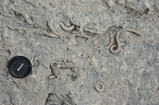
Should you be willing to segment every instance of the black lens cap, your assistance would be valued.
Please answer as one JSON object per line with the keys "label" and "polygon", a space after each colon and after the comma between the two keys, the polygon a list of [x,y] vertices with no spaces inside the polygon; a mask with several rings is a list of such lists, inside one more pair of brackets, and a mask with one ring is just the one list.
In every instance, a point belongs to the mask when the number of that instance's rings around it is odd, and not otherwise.
{"label": "black lens cap", "polygon": [[28,76],[31,72],[32,71],[32,67],[31,63],[29,59],[23,56],[16,56],[14,57],[9,61],[8,66],[9,71],[12,76],[18,78],[24,78]]}

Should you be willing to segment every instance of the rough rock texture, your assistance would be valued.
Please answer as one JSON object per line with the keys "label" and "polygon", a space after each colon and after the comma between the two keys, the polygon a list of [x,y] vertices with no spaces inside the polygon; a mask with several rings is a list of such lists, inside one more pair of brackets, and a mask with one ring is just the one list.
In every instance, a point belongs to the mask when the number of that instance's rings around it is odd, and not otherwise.
{"label": "rough rock texture", "polygon": [[[159,105],[159,0],[0,0],[0,105]],[[32,61],[33,67],[33,72],[27,77],[23,79],[18,79],[11,76],[8,71],[7,64],[10,59],[17,55],[23,55],[27,57]],[[73,70],[66,68],[58,69],[59,74],[56,78],[52,79],[47,78],[52,74],[50,66],[50,63],[68,61],[73,61],[76,66]],[[108,47],[110,35],[114,37],[119,30],[123,30],[120,35],[119,38],[121,45],[121,50],[115,54],[111,54]],[[73,25],[79,27],[79,30],[74,31],[63,30],[59,24],[61,21],[67,26]],[[99,81],[103,82],[105,88],[103,92],[97,92],[94,85]],[[143,36],[137,36],[135,33],[126,31],[125,28],[130,28],[142,33]],[[114,38],[113,42],[115,45],[116,41]]]}

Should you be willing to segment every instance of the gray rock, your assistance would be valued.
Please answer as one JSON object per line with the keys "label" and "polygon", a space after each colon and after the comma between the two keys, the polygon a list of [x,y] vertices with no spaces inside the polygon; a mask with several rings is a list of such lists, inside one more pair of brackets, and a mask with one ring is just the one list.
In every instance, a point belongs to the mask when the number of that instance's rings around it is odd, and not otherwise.
{"label": "gray rock", "polygon": [[[149,1],[143,0],[67,0],[50,0],[46,1],[42,0],[1,0],[0,7],[0,86],[0,104],[5,105],[62,105],[158,105],[159,103],[158,99],[159,77],[159,39],[158,35],[159,31],[158,15],[159,7],[159,0],[153,0]],[[8,71],[7,67],[7,63],[12,57],[18,55],[23,55],[32,60],[32,74],[23,79],[18,79],[11,76]],[[65,68],[59,69],[59,75],[53,79],[47,78],[52,75],[50,63],[55,62],[61,62],[65,60],[72,61],[76,66],[74,70],[72,70]],[[112,43],[117,47],[119,46],[122,48],[116,54],[110,53],[108,46],[110,35],[114,38]],[[75,32],[66,31],[62,29],[59,24],[61,22],[65,23],[66,27],[73,25],[78,26],[79,30]],[[105,87],[104,91],[100,93],[95,90],[95,85],[97,81],[102,81]],[[55,94],[54,95],[51,102],[46,103],[49,93]],[[117,45],[116,33],[121,30],[122,30],[118,38],[121,45]],[[136,31],[136,32],[126,31],[127,27]],[[137,32],[139,32],[144,36],[138,36]],[[69,98],[67,94],[71,94]]]}

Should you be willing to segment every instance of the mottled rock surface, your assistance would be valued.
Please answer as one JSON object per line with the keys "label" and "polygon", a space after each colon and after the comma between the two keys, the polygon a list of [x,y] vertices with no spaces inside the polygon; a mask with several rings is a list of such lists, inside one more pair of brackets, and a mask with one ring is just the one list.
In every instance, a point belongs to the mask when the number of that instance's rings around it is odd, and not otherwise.
{"label": "mottled rock surface", "polygon": [[[0,0],[0,105],[159,105],[159,0]],[[29,76],[23,79],[18,79],[11,76],[8,71],[7,64],[10,59],[17,55],[22,55],[28,57],[32,62],[33,67],[32,72]],[[58,75],[51,79],[47,78],[52,75],[53,75],[50,66],[51,62],[65,62],[70,61],[74,63],[76,67],[73,70],[68,68],[57,67]],[[113,37],[113,44],[117,44],[115,37],[116,33],[122,30],[119,37],[121,45],[121,50],[114,54],[109,51],[109,47],[110,36]],[[66,27],[73,25],[79,30],[72,30],[68,31],[61,28],[59,24],[61,22],[65,23]],[[96,91],[95,84],[100,80],[104,85],[104,91],[100,92]],[[127,28],[130,28],[141,33],[143,36],[138,36],[133,32],[126,31]]]}

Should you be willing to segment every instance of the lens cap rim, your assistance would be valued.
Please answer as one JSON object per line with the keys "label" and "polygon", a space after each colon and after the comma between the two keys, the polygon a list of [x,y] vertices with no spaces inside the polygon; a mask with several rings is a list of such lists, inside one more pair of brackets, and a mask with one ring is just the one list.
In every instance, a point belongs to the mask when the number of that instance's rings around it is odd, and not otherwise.
{"label": "lens cap rim", "polygon": [[[28,76],[32,71],[32,65],[30,61],[27,57],[23,56],[14,56],[13,59],[12,57],[8,63],[8,68],[9,72],[13,77],[18,78],[24,78]],[[18,60],[18,61],[16,64],[15,61]],[[25,74],[22,74],[23,73]]]}

